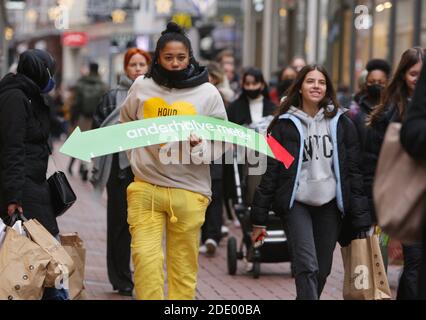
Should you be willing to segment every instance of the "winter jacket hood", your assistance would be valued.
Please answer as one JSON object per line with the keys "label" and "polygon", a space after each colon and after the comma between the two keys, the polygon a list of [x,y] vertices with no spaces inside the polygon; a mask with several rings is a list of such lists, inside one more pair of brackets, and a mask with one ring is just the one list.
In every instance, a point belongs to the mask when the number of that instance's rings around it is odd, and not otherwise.
{"label": "winter jacket hood", "polygon": [[5,92],[10,90],[17,89],[23,91],[27,97],[35,97],[40,96],[40,89],[35,82],[26,76],[22,74],[14,74],[10,73],[5,76],[0,82],[0,95]]}
{"label": "winter jacket hood", "polygon": [[128,77],[129,76],[123,75],[122,75],[119,80],[118,86],[118,90],[129,90],[132,85],[135,82]]}
{"label": "winter jacket hood", "polygon": [[47,52],[41,50],[34,49],[26,51],[20,55],[19,61],[17,69],[17,73],[27,76],[29,78],[41,89],[45,88],[48,83],[49,79],[54,75],[56,66],[54,58]]}

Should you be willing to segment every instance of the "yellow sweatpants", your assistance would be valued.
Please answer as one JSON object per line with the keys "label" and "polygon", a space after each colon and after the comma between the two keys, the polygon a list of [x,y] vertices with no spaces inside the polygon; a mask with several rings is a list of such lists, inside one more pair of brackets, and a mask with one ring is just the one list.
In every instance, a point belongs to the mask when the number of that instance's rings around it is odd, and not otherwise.
{"label": "yellow sweatpants", "polygon": [[127,190],[128,204],[128,223],[130,228],[132,257],[135,269],[134,280],[137,300],[164,300],[164,257],[162,244],[164,228],[166,229],[166,256],[168,287],[168,299],[173,300],[191,300],[195,298],[198,267],[198,255],[200,236],[200,230],[205,218],[205,212],[210,201],[206,196],[186,190],[156,186],[136,179],[134,183],[130,184]]}

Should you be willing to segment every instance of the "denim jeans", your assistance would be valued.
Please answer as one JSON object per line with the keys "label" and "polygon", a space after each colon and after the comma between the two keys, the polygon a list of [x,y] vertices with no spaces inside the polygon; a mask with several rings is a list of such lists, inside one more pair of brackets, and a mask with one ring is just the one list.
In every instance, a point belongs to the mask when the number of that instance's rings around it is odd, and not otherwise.
{"label": "denim jeans", "polygon": [[68,290],[64,289],[49,288],[45,288],[44,291],[43,296],[41,300],[69,300],[69,295]]}

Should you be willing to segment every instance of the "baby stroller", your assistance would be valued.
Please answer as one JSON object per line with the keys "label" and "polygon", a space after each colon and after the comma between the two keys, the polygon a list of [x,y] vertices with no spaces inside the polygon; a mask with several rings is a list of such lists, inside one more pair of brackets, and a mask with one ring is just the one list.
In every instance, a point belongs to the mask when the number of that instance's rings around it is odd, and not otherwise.
{"label": "baby stroller", "polygon": [[[235,237],[229,237],[227,244],[227,259],[228,273],[235,276],[237,269],[237,261],[245,259],[247,262],[252,263],[252,274],[255,279],[259,278],[260,274],[260,267],[261,263],[273,263],[290,262],[290,255],[287,237],[283,229],[281,220],[274,212],[270,211],[267,227],[267,235],[263,245],[259,248],[253,248],[251,237],[252,228],[250,218],[250,208],[248,204],[251,204],[254,193],[254,188],[260,181],[260,176],[254,176],[246,175],[243,189],[242,185],[242,181],[239,169],[238,161],[236,152],[234,152],[233,161],[234,175],[236,190],[236,203],[234,206],[235,213],[240,223],[243,236],[239,248]],[[246,201],[243,201],[243,192],[246,193],[244,197]]]}

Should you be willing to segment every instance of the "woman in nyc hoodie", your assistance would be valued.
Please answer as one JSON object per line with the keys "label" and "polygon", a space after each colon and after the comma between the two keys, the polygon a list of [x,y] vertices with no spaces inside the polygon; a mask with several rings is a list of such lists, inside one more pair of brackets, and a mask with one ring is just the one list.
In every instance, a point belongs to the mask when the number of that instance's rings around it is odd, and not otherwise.
{"label": "woman in nyc hoodie", "polygon": [[265,231],[269,210],[272,209],[281,216],[290,244],[296,283],[297,299],[319,299],[332,266],[333,253],[345,225],[345,240],[343,244],[348,244],[351,239],[365,237],[371,223],[367,200],[363,192],[363,182],[360,166],[360,150],[357,132],[353,123],[338,106],[334,89],[325,68],[318,65],[308,65],[302,69],[283,102],[277,115],[267,131],[295,157],[295,161],[288,170],[277,160],[268,157],[268,166],[254,197],[251,214],[253,229],[252,239],[256,239]]}

